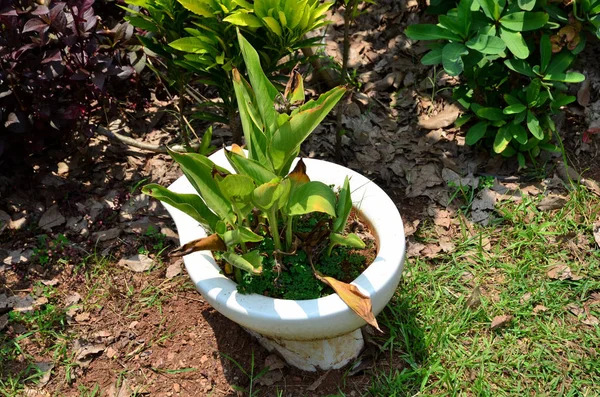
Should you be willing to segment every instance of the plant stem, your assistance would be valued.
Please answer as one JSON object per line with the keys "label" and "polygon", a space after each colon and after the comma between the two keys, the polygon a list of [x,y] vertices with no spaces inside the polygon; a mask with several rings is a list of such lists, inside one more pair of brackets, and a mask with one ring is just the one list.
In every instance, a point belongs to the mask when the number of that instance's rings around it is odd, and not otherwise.
{"label": "plant stem", "polygon": [[289,215],[288,220],[286,227],[286,250],[289,252],[291,248],[292,244],[293,236],[293,223],[294,217]]}
{"label": "plant stem", "polygon": [[279,234],[278,224],[277,220],[276,211],[273,207],[267,213],[268,223],[269,221],[269,227],[273,240],[276,251],[282,251],[281,242]]}

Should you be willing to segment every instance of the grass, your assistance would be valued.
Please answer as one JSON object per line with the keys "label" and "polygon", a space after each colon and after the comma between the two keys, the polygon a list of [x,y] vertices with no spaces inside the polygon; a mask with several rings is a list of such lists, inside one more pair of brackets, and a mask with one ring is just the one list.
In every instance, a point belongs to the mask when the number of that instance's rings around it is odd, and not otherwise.
{"label": "grass", "polygon": [[[600,212],[600,201],[582,188],[572,192],[565,207],[555,212],[541,212],[534,206],[541,198],[525,198],[521,203],[504,203],[499,206],[500,219],[495,226],[480,228],[474,236],[469,233],[458,234],[456,251],[433,259],[411,259],[407,261],[403,281],[397,297],[380,317],[390,334],[383,346],[393,366],[375,373],[369,394],[375,396],[491,396],[536,395],[587,396],[597,395],[597,385],[600,380],[600,358],[595,354],[600,345],[600,327],[583,324],[586,315],[575,316],[566,306],[572,304],[587,308],[590,315],[600,317],[600,305],[590,305],[590,293],[600,290],[600,253],[593,240],[591,227]],[[554,265],[567,265],[580,280],[562,280],[550,278],[547,273]],[[492,330],[490,326],[494,316],[509,315],[514,317],[505,327]],[[481,289],[481,300],[478,308],[466,304],[476,285]],[[490,248],[481,243],[490,239]]]}

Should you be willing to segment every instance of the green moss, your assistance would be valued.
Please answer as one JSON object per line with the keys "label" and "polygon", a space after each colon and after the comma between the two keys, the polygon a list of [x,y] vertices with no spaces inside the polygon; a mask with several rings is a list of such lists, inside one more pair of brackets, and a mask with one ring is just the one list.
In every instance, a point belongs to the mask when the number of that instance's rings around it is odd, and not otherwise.
{"label": "green moss", "polygon": [[[283,256],[283,264],[287,270],[283,270],[279,276],[274,268],[275,262],[272,254],[273,250],[273,243],[271,239],[266,239],[260,244],[259,249],[268,255],[263,264],[263,273],[259,276],[253,276],[247,273],[243,275],[242,279],[238,286],[238,291],[243,294],[254,293],[277,298],[301,300],[318,298],[332,294],[333,290],[315,278],[311,267],[308,262],[306,252],[300,250],[295,255]],[[342,281],[349,282],[358,277],[365,267],[366,261],[363,256],[346,247],[336,247],[329,258],[323,255],[315,265],[316,269],[325,275],[330,276]]]}

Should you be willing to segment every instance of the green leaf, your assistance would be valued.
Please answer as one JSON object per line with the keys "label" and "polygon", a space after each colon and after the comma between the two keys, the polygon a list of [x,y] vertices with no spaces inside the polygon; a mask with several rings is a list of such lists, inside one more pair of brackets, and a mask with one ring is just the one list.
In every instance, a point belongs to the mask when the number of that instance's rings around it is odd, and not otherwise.
{"label": "green leaf", "polygon": [[462,127],[465,124],[470,120],[472,119],[473,115],[471,114],[464,114],[457,118],[457,119],[454,124],[455,127],[458,128]]}
{"label": "green leaf", "polygon": [[494,20],[498,20],[499,19],[506,4],[506,0],[478,0],[481,7],[487,17]]}
{"label": "green leaf", "polygon": [[488,120],[493,121],[503,120],[507,118],[502,109],[494,107],[482,107],[475,112],[478,117]]}
{"label": "green leaf", "polygon": [[458,21],[460,21],[461,28],[460,33],[461,37],[466,38],[468,35],[471,27],[472,19],[472,15],[471,8],[474,2],[473,0],[461,0],[457,7],[457,13]]}
{"label": "green leaf", "polygon": [[[230,202],[224,197],[212,175],[214,164],[209,159],[202,155],[169,151],[172,158],[180,165],[183,172],[192,185],[204,200],[207,206],[223,220],[231,224],[235,223],[235,216]],[[213,164],[212,168],[209,164]]]}
{"label": "green leaf", "polygon": [[252,14],[243,12],[242,11],[231,14],[222,20],[237,26],[242,26],[246,27],[259,28],[263,26],[263,25],[259,18]]}
{"label": "green leaf", "polygon": [[268,17],[263,17],[262,19],[269,29],[278,36],[281,37],[283,33],[280,25],[276,19],[272,17],[266,16]]}
{"label": "green leaf", "polygon": [[128,16],[124,18],[124,19],[130,23],[133,26],[140,29],[150,32],[158,32],[158,28],[154,22],[150,21],[143,17],[137,16]]}
{"label": "green leaf", "polygon": [[577,72],[570,72],[566,73],[546,73],[543,79],[545,80],[562,82],[567,83],[579,83],[585,80],[585,75]]}
{"label": "green leaf", "polygon": [[513,137],[509,129],[507,124],[498,129],[493,145],[493,149],[495,153],[502,153],[508,146]]}
{"label": "green leaf", "polygon": [[339,245],[351,248],[359,249],[363,249],[367,246],[365,244],[359,236],[353,233],[351,233],[345,236],[337,233],[331,233],[329,237],[330,241],[327,252],[328,256],[331,255],[331,251],[335,246]]}
{"label": "green leaf", "polygon": [[457,41],[461,41],[461,37],[458,35],[446,29],[439,26],[427,24],[415,24],[407,27],[405,31],[406,36],[414,40],[437,40],[441,39]]}
{"label": "green leaf", "polygon": [[444,46],[442,50],[442,62],[444,69],[448,74],[452,76],[456,76],[460,74],[464,69],[464,64],[462,59],[462,55],[468,54],[468,49],[461,43],[449,43]]}
{"label": "green leaf", "polygon": [[143,193],[168,204],[185,213],[206,227],[208,227],[210,231],[214,230],[215,226],[219,219],[206,205],[202,199],[196,194],[186,194],[173,192],[164,187],[157,184],[148,184],[142,188],[142,193]]}
{"label": "green leaf", "polygon": [[347,222],[347,220],[352,208],[351,194],[348,177],[346,176],[344,183],[342,187],[339,192],[338,197],[336,208],[336,219],[334,220],[333,229],[334,232],[343,232],[345,226]]}
{"label": "green leaf", "polygon": [[555,111],[561,108],[559,107],[565,106],[575,101],[577,97],[573,96],[569,96],[562,94],[558,94],[551,103],[551,108]]}
{"label": "green leaf", "polygon": [[198,0],[177,0],[183,7],[195,14],[208,18],[214,18],[214,14],[210,7],[204,1]]}
{"label": "green leaf", "polygon": [[238,29],[238,39],[243,58],[247,69],[252,89],[254,92],[255,98],[258,105],[258,109],[267,130],[265,131],[268,138],[270,137],[276,129],[277,123],[277,112],[275,111],[274,104],[275,99],[279,94],[277,90],[264,73],[261,66],[259,55],[246,39],[240,34]]}
{"label": "green leaf", "polygon": [[252,192],[252,200],[256,207],[266,212],[274,208],[277,210],[287,203],[291,187],[289,179],[280,180],[282,178],[277,178],[269,182],[259,186]]}
{"label": "green leaf", "polygon": [[473,145],[485,136],[489,123],[485,121],[480,121],[474,125],[468,130],[465,141],[469,145]]}
{"label": "green leaf", "polygon": [[525,60],[517,59],[508,59],[504,61],[504,62],[507,67],[512,70],[516,72],[527,76],[532,78],[536,77],[536,75],[529,64]]}
{"label": "green leaf", "polygon": [[503,113],[508,115],[511,114],[517,114],[522,112],[526,110],[527,108],[526,106],[520,103],[512,105],[510,105],[503,109]]}
{"label": "green leaf", "polygon": [[453,18],[449,16],[443,15],[438,16],[439,25],[444,28],[445,28],[454,33],[460,36],[461,38],[466,36],[462,32],[463,28],[460,22],[457,18]]}
{"label": "green leaf", "polygon": [[540,93],[541,83],[540,79],[536,78],[537,79],[532,80],[527,88],[526,93],[526,99],[529,107],[535,106]]}
{"label": "green leaf", "polygon": [[274,173],[256,161],[246,158],[236,153],[227,150],[225,153],[229,162],[237,173],[249,176],[253,180],[259,185],[266,183],[277,177]]}
{"label": "green leaf", "polygon": [[546,70],[552,57],[552,47],[549,36],[545,34],[541,37],[540,44],[540,65],[541,71],[543,74]]}
{"label": "green leaf", "polygon": [[506,49],[506,45],[502,39],[496,36],[487,35],[483,34],[479,34],[479,35],[468,41],[466,44],[467,47],[485,54],[497,55],[502,53]]}
{"label": "green leaf", "polygon": [[520,32],[513,32],[501,27],[500,30],[500,36],[512,54],[516,57],[520,59],[524,59],[528,58],[530,52],[528,47],[522,36]]}
{"label": "green leaf", "polygon": [[[243,270],[251,274],[258,275],[262,273],[262,266],[257,267],[251,262],[243,256],[238,255],[232,252],[225,252],[221,255],[223,259],[230,264],[235,267]],[[256,257],[256,253],[254,256]]]}
{"label": "green leaf", "polygon": [[430,51],[422,57],[421,62],[424,65],[436,65],[442,63],[442,48],[435,48]]}
{"label": "green leaf", "polygon": [[205,41],[197,37],[185,37],[176,40],[170,43],[169,46],[178,50],[183,51],[188,53],[199,54],[203,54],[214,51],[214,47]]}
{"label": "green leaf", "polygon": [[526,144],[528,140],[527,137],[527,132],[524,127],[520,124],[509,123],[508,126],[509,130],[512,135],[512,136],[518,143],[522,144]]}
{"label": "green leaf", "polygon": [[230,174],[218,182],[219,187],[226,198],[235,203],[250,203],[252,193],[256,187],[256,186],[252,178],[248,176],[240,174]]}
{"label": "green leaf", "polygon": [[535,30],[539,29],[547,23],[549,18],[548,14],[543,12],[528,12],[520,11],[504,15],[500,20],[502,26],[513,31],[519,32]]}
{"label": "green leaf", "polygon": [[528,111],[527,114],[527,126],[529,130],[536,139],[541,140],[544,138],[544,134],[539,124],[539,121],[534,114],[530,111]]}
{"label": "green leaf", "polygon": [[269,152],[276,174],[281,175],[287,175],[291,161],[296,155],[302,142],[305,140],[333,108],[345,93],[345,88],[341,87],[336,87],[320,96],[316,101],[311,100],[297,109],[288,120],[274,133]]}
{"label": "green leaf", "polygon": [[509,94],[505,94],[504,97],[505,102],[509,104],[510,105],[523,105],[521,101],[515,97]]}
{"label": "green leaf", "polygon": [[551,61],[546,70],[546,74],[564,73],[568,68],[576,57],[570,51],[564,50],[557,54]]}
{"label": "green leaf", "polygon": [[535,7],[536,1],[537,0],[518,0],[518,4],[521,9],[525,11],[530,11]]}
{"label": "green leaf", "polygon": [[240,244],[250,242],[259,242],[263,241],[263,237],[254,233],[253,231],[246,227],[238,227],[227,231],[220,236],[228,248],[233,248]]}
{"label": "green leaf", "polygon": [[335,204],[336,200],[333,190],[327,185],[321,182],[315,181],[310,181],[296,188],[290,196],[288,204],[287,215],[291,216],[302,215],[314,212],[322,212],[334,217],[336,216]]}
{"label": "green leaf", "polygon": [[519,170],[522,169],[526,168],[526,161],[524,155],[520,152],[517,153],[517,158],[519,166]]}

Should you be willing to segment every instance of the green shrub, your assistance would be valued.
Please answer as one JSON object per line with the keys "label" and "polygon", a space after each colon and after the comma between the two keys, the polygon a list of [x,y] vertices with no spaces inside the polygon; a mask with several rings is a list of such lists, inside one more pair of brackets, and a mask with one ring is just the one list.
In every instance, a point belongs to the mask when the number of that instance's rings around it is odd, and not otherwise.
{"label": "green shrub", "polygon": [[132,24],[148,33],[139,37],[146,48],[167,63],[169,73],[163,75],[170,84],[178,84],[180,89],[192,78],[217,90],[222,103],[206,102],[211,107],[195,114],[196,118],[233,124],[237,108],[231,71],[235,68],[246,73],[236,34],[236,28],[240,29],[259,53],[261,63],[268,76],[279,68],[292,66],[298,61],[293,59],[284,65],[279,64],[281,59],[301,48],[314,45],[317,39],[304,39],[305,34],[325,24],[325,13],[332,3],[320,4],[318,0],[258,0],[251,2],[239,0],[127,0],[133,15],[126,19]]}
{"label": "green shrub", "polygon": [[579,83],[585,79],[584,75],[568,70],[578,53],[582,51],[586,41],[583,29],[597,30],[599,2],[577,1],[570,7],[560,7],[547,0],[461,0],[456,7],[439,16],[438,25],[422,24],[409,26],[405,32],[408,37],[417,40],[430,40],[435,42],[421,60],[424,65],[441,64],[448,75],[461,76],[461,84],[454,89],[453,97],[470,112],[457,121],[457,127],[470,122],[465,142],[470,145],[481,144],[506,157],[517,156],[520,165],[525,166],[525,153],[536,158],[542,149],[557,151],[557,147],[551,143],[556,128],[551,118],[561,107],[575,101],[574,97],[565,94],[569,83]]}

